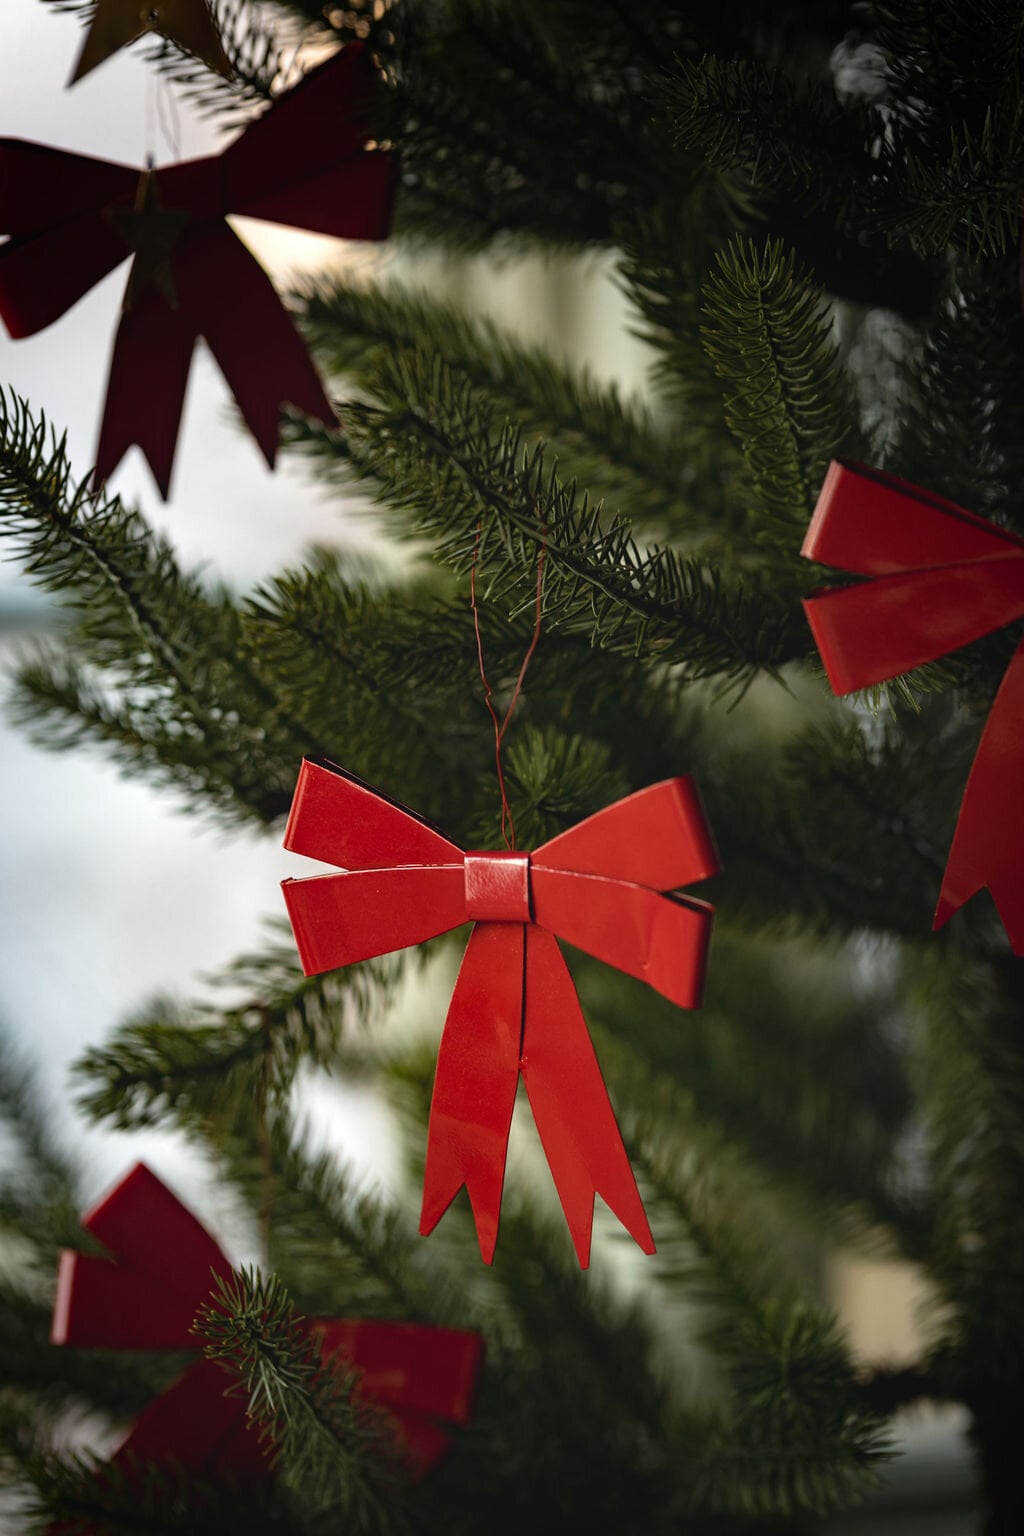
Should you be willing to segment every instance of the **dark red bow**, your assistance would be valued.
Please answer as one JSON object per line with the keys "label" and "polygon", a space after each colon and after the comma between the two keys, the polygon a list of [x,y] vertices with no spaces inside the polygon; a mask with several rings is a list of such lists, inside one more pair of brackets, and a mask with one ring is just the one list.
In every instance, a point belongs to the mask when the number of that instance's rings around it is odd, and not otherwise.
{"label": "dark red bow", "polygon": [[353,42],[311,73],[246,129],[222,154],[149,172],[21,141],[0,139],[0,228],[12,236],[0,249],[0,314],[13,338],[33,334],[58,318],[135,249],[137,253],[111,361],[95,474],[97,485],[110,475],[131,443],[139,444],[166,499],[192,353],[198,335],[208,343],[260,448],[271,465],[278,445],[280,408],[286,402],[327,425],[337,421],[307,351],[268,276],[225,221],[230,212],[346,238],[381,240],[388,232],[396,173],[395,156],[366,148],[374,79],[363,47]]}
{"label": "dark red bow", "polygon": [[[218,1246],[194,1216],[149,1169],[140,1163],[81,1222],[111,1253],[114,1261],[65,1250],[61,1257],[52,1331],[53,1343],[93,1348],[199,1350],[200,1343],[190,1329],[200,1304],[211,1299],[215,1275],[228,1279],[232,1269]],[[386,1409],[405,1460],[414,1474],[426,1473],[451,1442],[438,1422],[467,1423],[484,1344],[476,1333],[413,1324],[320,1319],[307,1324],[328,1370],[336,1356],[339,1368],[359,1372],[358,1392]],[[255,1429],[247,1426],[247,1404],[238,1395],[225,1396],[230,1378],[217,1363],[201,1358],[141,1412],[113,1460],[123,1464],[137,1461],[171,1463],[183,1470],[242,1481],[270,1475],[267,1454]]]}
{"label": "dark red bow", "polygon": [[695,786],[688,778],[669,779],[623,799],[530,853],[464,852],[416,815],[330,763],[305,761],[302,768],[285,836],[285,848],[342,867],[345,872],[282,883],[304,971],[313,974],[418,943],[472,920],[473,928],[446,1019],[432,1097],[420,1231],[430,1232],[464,1183],[467,1187],[484,1261],[493,1260],[513,1103],[520,1071],[581,1265],[588,1264],[595,1193],[599,1193],[645,1252],[655,1251],[650,1229],[573,985],[554,935],[653,986],[681,1007],[700,1005],[713,909],[701,900],[661,894],[714,874],[718,861]]}
{"label": "dark red bow", "polygon": [[[869,687],[957,649],[1024,615],[1024,541],[955,504],[907,482],[862,465],[835,461],[828,471],[802,551],[807,558],[876,580],[809,598],[803,603],[826,670],[837,694]],[[1016,954],[1024,954],[1024,806],[1020,794],[1024,721],[1024,643],[1014,653],[991,710],[968,779],[932,925],[938,928],[983,886],[989,887]]]}

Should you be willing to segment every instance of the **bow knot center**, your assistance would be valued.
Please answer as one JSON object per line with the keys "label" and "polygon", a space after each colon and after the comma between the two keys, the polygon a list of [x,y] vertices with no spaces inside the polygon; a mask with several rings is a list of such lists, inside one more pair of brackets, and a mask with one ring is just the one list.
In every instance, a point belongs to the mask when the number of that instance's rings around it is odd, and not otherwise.
{"label": "bow knot center", "polygon": [[494,851],[468,852],[465,856],[465,888],[467,917],[474,921],[528,923],[532,920],[530,904],[530,854]]}

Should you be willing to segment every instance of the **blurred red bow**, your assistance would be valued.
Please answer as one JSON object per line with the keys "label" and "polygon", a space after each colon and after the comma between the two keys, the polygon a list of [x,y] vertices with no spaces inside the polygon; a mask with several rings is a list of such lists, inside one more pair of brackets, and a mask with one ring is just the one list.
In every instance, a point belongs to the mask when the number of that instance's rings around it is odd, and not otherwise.
{"label": "blurred red bow", "polygon": [[[114,1261],[66,1250],[61,1256],[52,1331],[52,1342],[90,1348],[201,1350],[191,1324],[200,1305],[211,1298],[215,1276],[229,1278],[232,1269],[218,1246],[194,1216],[150,1170],[140,1163],[83,1220],[81,1225],[108,1249]],[[359,1373],[358,1393],[382,1406],[394,1422],[396,1440],[412,1473],[425,1474],[450,1443],[438,1420],[467,1424],[484,1345],[476,1333],[414,1324],[317,1319],[307,1323],[326,1366]],[[247,1422],[247,1403],[237,1395],[225,1395],[231,1381],[223,1368],[203,1357],[143,1410],[114,1456],[114,1462],[164,1462],[185,1470],[243,1481],[270,1474],[264,1445]]]}
{"label": "blurred red bow", "polygon": [[215,356],[249,428],[271,465],[278,445],[280,408],[285,402],[327,425],[337,421],[307,351],[268,276],[225,221],[230,212],[346,238],[379,240],[388,233],[397,167],[394,155],[367,148],[374,76],[363,46],[352,42],[278,99],[221,154],[148,172],[19,140],[0,140],[0,228],[12,237],[0,247],[0,316],[16,339],[35,333],[57,319],[134,250],[135,261],[114,346],[97,455],[95,484],[106,481],[131,443],[139,444],[166,499],[194,343],[202,335]]}

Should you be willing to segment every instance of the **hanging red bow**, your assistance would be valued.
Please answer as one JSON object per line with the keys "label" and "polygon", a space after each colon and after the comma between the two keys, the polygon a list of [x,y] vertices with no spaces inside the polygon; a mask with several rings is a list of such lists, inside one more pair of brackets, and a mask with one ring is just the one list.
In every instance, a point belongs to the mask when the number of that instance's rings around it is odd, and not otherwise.
{"label": "hanging red bow", "polygon": [[388,230],[396,175],[395,156],[366,148],[374,78],[361,44],[347,46],[279,99],[221,154],[148,172],[17,140],[0,140],[0,228],[12,237],[0,247],[0,316],[15,339],[33,334],[61,316],[132,251],[135,259],[113,352],[95,470],[96,485],[107,479],[131,444],[139,444],[166,499],[194,343],[201,335],[209,345],[260,448],[272,466],[277,451],[280,407],[287,403],[326,425],[337,420],[304,344],[267,275],[225,221],[229,212],[352,239],[383,239]]}
{"label": "hanging red bow", "polygon": [[[831,464],[801,553],[809,559],[876,579],[806,599],[804,606],[830,681],[838,694],[866,688],[939,657],[1024,616],[1024,541],[939,496],[867,466],[838,461]],[[1014,654],[995,699],[969,775],[932,925],[937,929],[984,885],[989,887],[1016,954],[1024,954],[1024,814],[1019,789],[1024,741],[1024,642]]]}
{"label": "hanging red bow", "polygon": [[464,1183],[467,1187],[484,1261],[493,1260],[513,1103],[520,1071],[581,1266],[588,1265],[595,1193],[600,1194],[645,1252],[655,1251],[650,1229],[573,985],[554,935],[647,983],[682,1007],[700,1005],[713,908],[692,898],[661,894],[714,874],[718,860],[695,787],[689,778],[669,779],[623,799],[530,853],[465,852],[408,810],[328,762],[304,761],[285,835],[285,848],[342,867],[345,872],[282,882],[304,972],[311,975],[421,942],[472,920],[474,925],[445,1022],[432,1098],[420,1232],[430,1233]]}
{"label": "hanging red bow", "polygon": [[[232,1269],[218,1246],[194,1216],[150,1170],[140,1163],[83,1220],[82,1225],[110,1251],[114,1261],[66,1250],[61,1256],[51,1341],[89,1348],[200,1350],[200,1343],[190,1329],[200,1304],[211,1299],[215,1275],[227,1279]],[[417,1475],[425,1473],[451,1443],[437,1420],[467,1424],[484,1345],[479,1335],[466,1331],[390,1322],[314,1320],[307,1325],[329,1370],[335,1356],[339,1368],[359,1372],[359,1393],[386,1409],[408,1467]],[[129,1466],[135,1461],[172,1463],[183,1470],[242,1481],[270,1475],[266,1453],[256,1430],[248,1426],[245,1399],[225,1394],[229,1379],[222,1367],[204,1357],[142,1411],[113,1460]]]}

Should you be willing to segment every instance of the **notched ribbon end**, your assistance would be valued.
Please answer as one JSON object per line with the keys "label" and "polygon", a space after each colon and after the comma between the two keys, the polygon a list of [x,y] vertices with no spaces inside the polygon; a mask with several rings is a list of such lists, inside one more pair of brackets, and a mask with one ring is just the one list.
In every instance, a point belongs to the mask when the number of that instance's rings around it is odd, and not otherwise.
{"label": "notched ribbon end", "polygon": [[462,1179],[454,1188],[445,1186],[433,1187],[426,1180],[418,1230],[420,1236],[429,1236],[464,1187],[469,1199],[482,1260],[487,1265],[493,1264],[498,1232],[498,1213],[485,1207],[479,1196],[475,1198],[468,1180]]}
{"label": "notched ribbon end", "polygon": [[1019,891],[1011,887],[1001,888],[998,882],[988,881],[978,881],[971,889],[956,895],[948,889],[948,882],[943,884],[933,918],[932,931],[939,931],[953,915],[982,890],[988,890],[1008,938],[1014,957],[1024,958],[1024,904]]}

